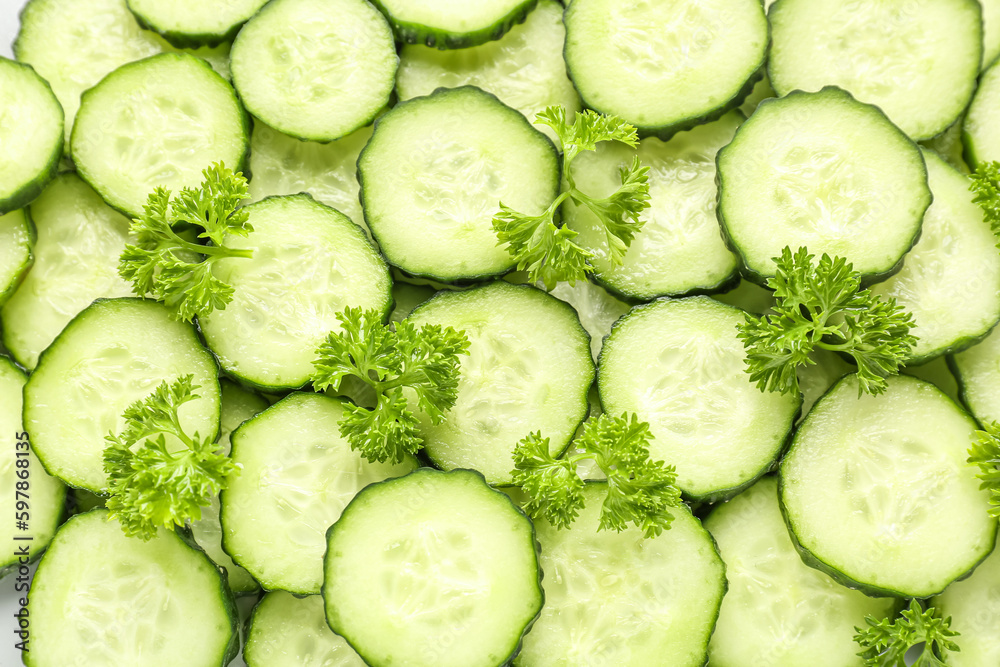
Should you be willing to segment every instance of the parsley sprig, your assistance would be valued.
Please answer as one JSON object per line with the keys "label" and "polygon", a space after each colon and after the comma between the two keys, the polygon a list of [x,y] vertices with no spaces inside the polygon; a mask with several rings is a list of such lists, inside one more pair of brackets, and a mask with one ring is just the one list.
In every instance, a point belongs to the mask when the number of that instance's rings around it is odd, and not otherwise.
{"label": "parsley sprig", "polygon": [[[975,172],[970,175],[970,189],[975,195],[973,202],[979,205],[983,212],[985,221],[990,224],[995,236],[1000,237],[1000,162],[992,161],[977,164]],[[996,243],[1000,248],[1000,240]]]}
{"label": "parsley sprig", "polygon": [[984,424],[985,430],[976,432],[977,439],[969,450],[968,464],[979,466],[980,470],[978,476],[982,482],[981,488],[990,490],[990,516],[1000,518],[1000,425],[996,422]]}
{"label": "parsley sprig", "polygon": [[858,655],[864,659],[866,667],[906,667],[905,655],[912,646],[924,643],[922,652],[912,667],[944,667],[947,652],[959,652],[959,647],[951,638],[960,634],[950,629],[951,618],[942,618],[940,611],[932,607],[924,611],[916,600],[911,600],[909,609],[902,611],[901,616],[891,623],[888,619],[878,620],[870,616],[865,617],[867,628],[855,628],[858,634],[853,638],[863,649]]}
{"label": "parsley sprig", "polygon": [[123,414],[126,424],[121,434],[110,433],[106,438],[108,445],[104,452],[104,469],[108,476],[110,496],[106,504],[112,516],[117,518],[126,534],[148,540],[154,536],[158,527],[170,529],[201,518],[201,508],[208,505],[240,470],[230,458],[220,453],[212,440],[186,434],[180,423],[178,412],[182,405],[199,398],[191,375],[186,375],[169,384],[165,380],[148,396],[133,403]]}
{"label": "parsley sprig", "polygon": [[777,264],[776,276],[768,280],[776,301],[772,313],[761,316],[746,314],[744,323],[738,325],[739,335],[747,351],[746,370],[759,389],[787,393],[798,392],[797,367],[816,363],[809,355],[815,348],[845,353],[853,357],[858,367],[859,393],[879,394],[887,388],[886,378],[896,373],[909,354],[916,339],[909,331],[914,326],[912,315],[902,310],[892,298],[884,301],[867,289],[860,290],[860,276],[845,259],[824,254],[816,265],[805,247],[793,254],[789,247],[784,247],[781,257],[773,258]]}
{"label": "parsley sprig", "polygon": [[603,414],[596,419],[588,421],[574,444],[581,452],[561,459],[553,457],[549,450],[549,439],[542,437],[540,432],[533,433],[519,442],[514,453],[513,481],[530,497],[525,510],[534,517],[541,517],[558,528],[566,528],[576,519],[584,504],[584,482],[577,472],[577,464],[586,459],[592,459],[607,476],[608,494],[602,506],[599,530],[623,531],[629,522],[642,529],[647,538],[654,537],[669,529],[673,516],[670,510],[681,505],[674,467],[650,459],[648,444],[652,437],[648,424],[626,414],[618,418]]}
{"label": "parsley sprig", "polygon": [[[150,194],[141,217],[132,220],[130,230],[137,242],[127,245],[120,258],[118,271],[123,279],[132,283],[135,294],[147,295],[164,302],[178,319],[190,321],[197,315],[204,315],[216,309],[224,309],[233,297],[233,288],[213,275],[212,264],[220,259],[233,257],[252,258],[252,250],[227,248],[223,245],[227,235],[246,236],[253,231],[246,210],[238,208],[240,202],[249,196],[246,180],[241,173],[234,173],[219,162],[203,172],[204,180],[198,188],[184,188],[172,199],[170,191],[160,187]],[[202,228],[198,237],[211,242],[205,245],[187,240],[178,233],[177,226],[185,224]]]}
{"label": "parsley sprig", "polygon": [[620,265],[635,235],[643,224],[638,215],[649,205],[648,167],[643,167],[636,155],[631,165],[620,169],[621,187],[609,196],[603,198],[591,197],[577,188],[571,167],[574,159],[583,151],[594,151],[600,142],[615,141],[634,147],[638,141],[635,128],[616,117],[603,115],[590,110],[576,113],[574,122],[567,122],[565,108],[552,106],[537,115],[535,121],[550,126],[557,133],[563,145],[562,172],[568,185],[541,215],[530,215],[518,212],[501,203],[492,223],[500,244],[505,246],[516,261],[518,270],[527,271],[531,282],[542,281],[549,290],[559,281],[574,282],[585,278],[593,269],[588,262],[594,255],[574,242],[577,232],[557,223],[557,213],[562,203],[569,199],[591,210],[604,227],[612,264]]}
{"label": "parsley sprig", "polygon": [[418,408],[438,425],[456,402],[460,372],[458,355],[468,353],[469,341],[463,332],[437,325],[423,325],[419,329],[406,319],[397,323],[394,330],[384,325],[379,311],[349,307],[337,315],[342,327],[342,332],[331,332],[317,351],[313,381],[317,390],[339,389],[342,381],[351,375],[371,386],[376,395],[376,406],[371,409],[347,403],[340,427],[340,434],[369,461],[399,463],[408,454],[415,454],[422,445],[417,418],[410,406],[404,388],[408,388],[416,396]]}

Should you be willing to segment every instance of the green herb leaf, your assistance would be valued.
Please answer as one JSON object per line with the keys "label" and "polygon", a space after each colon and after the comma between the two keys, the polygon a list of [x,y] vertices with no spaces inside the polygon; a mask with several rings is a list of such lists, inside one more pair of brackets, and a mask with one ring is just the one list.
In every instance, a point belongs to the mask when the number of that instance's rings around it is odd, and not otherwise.
{"label": "green herb leaf", "polygon": [[[984,214],[984,220],[990,224],[995,236],[1000,237],[1000,162],[991,161],[978,163],[974,173],[970,175],[970,189],[975,195],[973,202],[979,205]],[[1000,241],[996,244],[1000,247]]]}
{"label": "green herb leaf", "polygon": [[1000,425],[996,421],[984,424],[985,430],[976,432],[977,440],[970,449],[968,463],[980,467],[978,475],[982,483],[980,488],[989,490],[991,494],[989,515],[1000,519]]}
{"label": "green herb leaf", "polygon": [[905,655],[912,646],[924,643],[923,651],[912,667],[945,667],[947,652],[959,652],[959,646],[950,639],[960,634],[950,629],[951,618],[944,619],[938,610],[932,607],[924,611],[916,600],[911,600],[909,609],[903,610],[901,616],[893,622],[866,617],[867,628],[855,628],[858,634],[853,638],[863,649],[857,654],[864,659],[866,667],[906,667]]}

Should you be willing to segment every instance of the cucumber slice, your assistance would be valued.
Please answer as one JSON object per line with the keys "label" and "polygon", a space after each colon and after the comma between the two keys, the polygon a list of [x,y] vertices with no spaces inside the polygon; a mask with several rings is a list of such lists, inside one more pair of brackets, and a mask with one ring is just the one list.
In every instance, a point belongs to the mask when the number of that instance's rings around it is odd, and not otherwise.
{"label": "cucumber slice", "polygon": [[[401,100],[430,94],[439,87],[456,87],[474,85],[497,96],[504,103],[519,111],[531,121],[549,105],[563,106],[570,117],[581,108],[579,97],[567,75],[563,53],[565,34],[562,5],[552,0],[540,0],[536,9],[529,14],[523,25],[515,26],[499,40],[462,50],[441,50],[418,44],[402,46],[396,85],[397,94]],[[556,132],[543,123],[535,127],[558,143]]]}
{"label": "cucumber slice", "polygon": [[1000,549],[995,549],[992,555],[985,560],[968,579],[954,583],[930,604],[941,610],[943,616],[951,618],[951,629],[958,632],[961,651],[948,654],[948,666],[953,667],[977,667],[1000,664],[1000,635],[995,631],[1000,625],[1000,557]]}
{"label": "cucumber slice", "polygon": [[250,170],[252,174],[249,189],[252,201],[258,201],[268,196],[307,193],[319,201],[343,213],[358,225],[367,230],[360,202],[360,186],[357,175],[357,158],[372,134],[372,126],[366,126],[338,140],[325,144],[303,141],[277,131],[261,122],[256,121],[251,138]]}
{"label": "cucumber slice", "polygon": [[310,596],[299,598],[282,591],[274,591],[265,595],[255,608],[248,629],[248,636],[243,655],[248,667],[367,667],[365,663],[343,638],[331,631],[326,621],[322,596]]}
{"label": "cucumber slice", "polygon": [[990,421],[1000,421],[1000,331],[995,329],[976,345],[950,357],[950,365],[958,381],[962,401],[981,424]]}
{"label": "cucumber slice", "polygon": [[[217,495],[210,505],[202,510],[202,519],[190,522],[192,537],[214,562],[226,571],[230,588],[237,594],[255,593],[261,587],[246,570],[235,564],[222,547],[223,534],[220,515],[221,505]],[[268,407],[267,400],[227,380],[221,380],[221,406],[220,435],[217,448],[226,455],[231,451],[230,434],[240,425]]]}
{"label": "cucumber slice", "polygon": [[119,258],[129,240],[129,221],[111,208],[84,182],[71,172],[57,177],[31,206],[30,212],[37,231],[34,265],[19,288],[0,311],[3,324],[3,342],[20,364],[31,370],[37,365],[39,355],[58,335],[72,318],[98,298],[124,297],[133,295],[132,285],[120,278],[117,271]]}
{"label": "cucumber slice", "polygon": [[672,510],[674,518],[670,529],[654,539],[644,539],[640,530],[630,528],[622,532],[598,531],[599,515],[608,485],[592,481],[585,486],[585,508],[569,530],[557,530],[541,520],[537,524],[546,601],[541,615],[525,638],[523,650],[514,663],[520,667],[535,667],[587,665],[703,667],[709,642],[726,588],[725,567],[710,535],[685,507]]}
{"label": "cucumber slice", "polygon": [[[0,433],[5,434],[8,450],[0,459],[0,500],[11,514],[0,535],[8,547],[0,556],[0,577],[26,564],[20,560],[25,555],[20,549],[27,549],[27,560],[35,560],[49,544],[65,513],[66,489],[62,482],[48,475],[30,448],[29,440],[22,426],[22,392],[26,379],[24,372],[5,356],[0,355]],[[18,530],[14,520],[27,520],[28,530]],[[17,496],[15,491],[21,491],[23,495]]]}
{"label": "cucumber slice", "polygon": [[457,400],[441,424],[434,425],[422,412],[418,415],[426,453],[440,469],[472,468],[482,473],[490,484],[512,484],[513,454],[517,442],[537,430],[550,440],[550,451],[556,456],[564,450],[587,413],[587,392],[594,379],[594,367],[590,352],[590,340],[572,307],[535,288],[499,282],[461,292],[442,292],[416,309],[409,318],[417,328],[426,324],[449,326],[464,332],[470,341],[469,356],[460,356],[461,368]]}
{"label": "cucumber slice", "polygon": [[387,16],[399,41],[410,44],[423,44],[441,49],[453,49],[470,47],[500,38],[517,23],[521,23],[539,0],[481,0],[474,2],[465,2],[458,0],[373,0],[373,4]]}
{"label": "cucumber slice", "polygon": [[69,485],[106,495],[107,481],[102,462],[106,436],[123,428],[122,412],[135,401],[147,396],[163,381],[171,381],[183,375],[192,375],[200,397],[182,406],[179,414],[184,431],[213,437],[218,433],[220,403],[217,365],[201,345],[193,326],[174,320],[167,308],[158,302],[135,298],[99,299],[74,318],[41,357],[24,390],[24,424],[39,458],[50,473],[59,477]]}
{"label": "cucumber slice", "polygon": [[543,599],[533,523],[503,494],[490,488],[478,472],[466,470],[443,472],[422,468],[404,477],[372,485],[360,492],[328,532],[323,593],[327,620],[333,631],[346,638],[368,665],[375,667],[402,664],[412,667],[492,667],[505,664],[517,651],[524,633],[538,615]]}
{"label": "cucumber slice", "polygon": [[846,257],[858,271],[874,280],[896,271],[902,256],[916,243],[924,213],[931,201],[925,165],[919,149],[876,107],[858,102],[849,94],[832,86],[815,93],[794,92],[782,98],[765,101],[737,132],[735,139],[718,153],[719,219],[730,246],[741,256],[745,276],[762,285],[775,273],[774,259],[786,245],[794,250],[805,245],[815,254]]}
{"label": "cucumber slice", "polygon": [[383,16],[365,0],[272,0],[243,27],[233,44],[230,65],[234,84],[247,109],[270,126],[297,138],[324,142],[340,138],[372,122],[379,111],[388,104],[398,63],[390,27]]}
{"label": "cucumber slice", "polygon": [[914,140],[928,139],[945,130],[965,109],[975,89],[982,58],[981,6],[977,0],[912,0],[858,3],[838,0],[782,0],[774,5],[768,15],[772,30],[768,70],[773,87],[780,96],[795,90],[815,91],[832,84],[851,92],[857,99],[880,107],[888,117]]}
{"label": "cucumber slice", "polygon": [[127,537],[105,510],[96,510],[70,518],[59,531],[35,575],[30,595],[31,650],[23,653],[27,667],[64,667],[68,665],[155,665],[159,667],[225,667],[239,650],[238,619],[232,595],[219,571],[203,552],[186,544],[179,535],[162,529],[150,542]]}
{"label": "cucumber slice", "polygon": [[587,107],[618,116],[637,127],[642,135],[653,134],[667,140],[672,134],[718,117],[741,104],[756,83],[766,58],[769,26],[760,0],[679,0],[674,2],[622,3],[617,0],[575,0],[565,12],[566,36],[565,56],[568,72]]}
{"label": "cucumber slice", "polygon": [[28,204],[37,197],[48,182],[55,177],[63,149],[64,120],[62,108],[48,83],[38,75],[32,67],[0,56],[0,99],[4,100],[3,115],[0,121],[0,146],[4,147],[0,155],[0,215],[16,210]]}
{"label": "cucumber slice", "polygon": [[969,347],[988,333],[1000,319],[1000,254],[990,225],[984,222],[982,209],[971,201],[968,178],[950,166],[937,154],[924,150],[933,202],[925,214],[920,239],[906,256],[903,268],[888,280],[873,286],[872,292],[884,298],[895,298],[898,305],[913,315],[916,326],[911,330],[918,338],[906,363],[920,364],[943,354]]}
{"label": "cucumber slice", "polygon": [[311,379],[316,350],[330,331],[341,330],[336,315],[349,306],[375,309],[388,315],[391,305],[391,281],[387,267],[359,227],[341,213],[313,200],[308,194],[269,198],[246,207],[255,232],[246,237],[234,237],[226,241],[229,247],[254,250],[253,258],[222,259],[213,266],[214,275],[235,289],[232,302],[223,310],[216,310],[200,319],[203,336],[225,371],[251,385],[270,391],[302,387]]}
{"label": "cucumber slice", "polygon": [[795,435],[790,449],[781,464],[781,502],[786,520],[804,560],[844,584],[870,594],[922,598],[940,593],[953,581],[967,575],[992,551],[998,523],[988,516],[988,493],[980,489],[975,469],[965,463],[976,426],[975,421],[933,385],[907,376],[890,376],[888,390],[880,396],[860,395],[856,375],[848,375],[837,383],[814,407]]}
{"label": "cucumber slice", "polygon": [[141,25],[160,34],[172,44],[178,47],[216,46],[233,39],[242,25],[266,4],[268,0],[172,0],[168,3],[157,0],[127,0],[128,6]]}
{"label": "cucumber slice", "polygon": [[533,128],[522,115],[476,87],[469,86],[453,89],[440,89],[433,94],[399,104],[377,121],[373,136],[359,157],[358,166],[365,220],[390,263],[408,273],[445,282],[470,281],[509,272],[514,263],[505,247],[499,247],[492,223],[501,201],[515,210],[530,214],[541,214],[558,195],[560,171],[557,152],[547,137]]}
{"label": "cucumber slice", "polygon": [[966,163],[974,170],[980,162],[1000,160],[1000,114],[996,113],[1000,105],[1000,60],[981,74],[978,87],[966,114],[963,130]]}
{"label": "cucumber slice", "polygon": [[34,262],[33,247],[35,243],[35,231],[27,209],[19,209],[0,216],[0,307],[4,304],[16,290]]}
{"label": "cucumber slice", "polygon": [[253,575],[266,590],[280,589],[302,595],[319,593],[323,580],[322,564],[327,528],[336,521],[355,494],[370,483],[405,474],[417,467],[412,457],[397,465],[366,462],[339,434],[339,423],[343,416],[343,401],[318,394],[293,393],[247,422],[232,434],[232,459],[244,469],[221,495],[222,505],[223,546],[232,559]]}
{"label": "cucumber slice", "polygon": [[893,599],[868,597],[861,593],[841,586],[824,574],[803,564],[791,541],[779,507],[777,480],[767,476],[728,503],[715,507],[704,524],[714,538],[725,562],[729,586],[709,648],[709,659],[712,667],[743,667],[747,665],[809,665],[815,667],[842,667],[858,664],[858,646],[853,640],[855,629],[869,615],[877,619],[893,616],[898,603]]}
{"label": "cucumber slice", "polygon": [[983,46],[982,69],[984,70],[994,63],[1000,55],[1000,0],[980,0],[982,7],[983,35]]}
{"label": "cucumber slice", "polygon": [[678,487],[691,498],[713,502],[736,494],[770,469],[783,447],[801,404],[800,396],[758,391],[745,371],[745,350],[735,327],[745,319],[742,311],[704,296],[675,300],[661,299],[636,308],[616,323],[601,352],[598,370],[598,386],[604,411],[610,414],[636,413],[640,420],[648,422],[654,438],[649,448],[652,458],[676,466]]}
{"label": "cucumber slice", "polygon": [[549,294],[571,305],[577,313],[581,323],[590,336],[592,357],[596,363],[605,339],[610,333],[614,322],[627,313],[631,307],[610,294],[603,288],[586,280],[582,280],[573,285],[565,282],[559,282]]}
{"label": "cucumber slice", "polygon": [[175,192],[185,187],[196,187],[202,180],[202,171],[214,162],[224,162],[236,171],[243,170],[248,148],[247,119],[231,87],[203,60],[187,54],[171,53],[156,56],[118,68],[83,96],[71,139],[72,155],[79,174],[113,207],[132,217],[139,217],[150,193],[158,186]]}
{"label": "cucumber slice", "polygon": [[108,74],[124,64],[160,53],[163,48],[161,40],[154,33],[142,30],[123,0],[28,0],[20,14],[21,27],[12,48],[17,60],[29,64],[49,83],[65,114],[65,148],[69,148],[70,136],[83,92],[97,84]]}
{"label": "cucumber slice", "polygon": [[649,170],[650,207],[639,215],[645,226],[634,237],[622,264],[617,266],[611,261],[605,226],[589,208],[568,202],[562,208],[565,222],[580,235],[573,241],[593,253],[594,280],[621,298],[633,301],[647,301],[658,297],[722,291],[737,281],[738,259],[726,246],[720,234],[716,210],[716,153],[730,142],[744,117],[735,110],[717,121],[676,135],[667,143],[653,137],[642,140],[636,150],[612,141],[601,144],[596,152],[580,154],[573,167],[576,186],[591,196],[607,197],[621,187],[621,169],[630,165],[636,155]]}

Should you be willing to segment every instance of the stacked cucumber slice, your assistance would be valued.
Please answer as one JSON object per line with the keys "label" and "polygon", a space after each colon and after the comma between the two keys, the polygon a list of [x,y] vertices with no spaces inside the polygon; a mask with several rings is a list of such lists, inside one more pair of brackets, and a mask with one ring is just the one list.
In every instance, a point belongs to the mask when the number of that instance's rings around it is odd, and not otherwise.
{"label": "stacked cucumber slice", "polygon": [[[30,530],[3,525],[4,545],[31,541],[23,559],[0,557],[5,578],[40,559],[30,592],[31,667],[108,664],[144,667],[599,667],[860,667],[858,628],[895,621],[911,599],[948,615],[962,652],[935,655],[942,665],[1000,665],[997,483],[969,462],[970,448],[1000,417],[1000,191],[975,202],[969,185],[1000,153],[1000,0],[640,0],[27,0],[11,59],[0,57],[0,429],[11,449],[0,456],[0,510],[13,515],[22,488],[30,488]],[[879,352],[856,309],[825,322],[824,337],[789,336],[786,348],[755,351],[747,326],[776,311],[804,330],[846,296],[816,277],[813,302],[793,303],[787,250],[846,259],[856,292],[907,312],[913,341],[873,394],[856,351]],[[121,462],[153,451],[169,471],[145,497],[137,474],[122,492]],[[153,530],[131,537],[127,503],[155,517]],[[778,382],[753,366],[779,367],[801,350],[816,348]],[[196,476],[209,459],[235,471],[217,486]],[[169,514],[197,485],[202,503],[186,515]],[[628,434],[611,446],[595,432],[620,423]],[[832,341],[842,325],[857,335],[840,346]],[[655,513],[669,486],[668,519]]]}

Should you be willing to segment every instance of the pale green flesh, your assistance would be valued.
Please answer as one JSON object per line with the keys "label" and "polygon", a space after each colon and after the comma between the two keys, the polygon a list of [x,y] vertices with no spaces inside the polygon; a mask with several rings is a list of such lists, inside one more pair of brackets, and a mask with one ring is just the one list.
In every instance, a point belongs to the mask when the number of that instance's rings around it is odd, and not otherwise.
{"label": "pale green flesh", "polygon": [[30,209],[37,235],[34,247],[35,261],[24,281],[1,311],[4,344],[21,364],[30,369],[36,366],[39,354],[53,341],[71,319],[96,299],[132,296],[132,286],[120,278],[117,271],[120,256],[128,240],[129,223],[126,218],[108,206],[88,185],[73,174],[62,174],[46,188]]}
{"label": "pale green flesh", "polygon": [[436,324],[464,331],[470,342],[469,356],[461,356],[460,377],[456,404],[445,416],[443,424],[435,425],[422,413],[420,428],[427,454],[441,469],[472,468],[482,473],[491,484],[510,484],[513,467],[512,455],[518,441],[537,431],[550,440],[550,451],[556,455],[564,449],[588,410],[586,396],[595,375],[588,337],[571,307],[537,289],[498,282],[466,292],[444,293],[416,309],[409,319],[417,326]]}
{"label": "pale green flesh", "polygon": [[960,381],[962,398],[973,414],[982,423],[989,421],[1000,421],[1000,334],[995,329],[980,343],[952,357],[953,365]]}
{"label": "pale green flesh", "polygon": [[[0,531],[0,538],[8,545],[28,547],[30,557],[35,557],[49,544],[63,514],[66,490],[62,482],[48,475],[35,455],[29,451],[27,457],[18,456],[17,452],[26,451],[15,447],[19,434],[23,432],[22,423],[22,391],[26,377],[7,357],[0,356],[0,433],[5,434],[8,450],[0,459],[0,500],[11,512],[10,520],[5,523]],[[16,497],[16,484],[24,479],[17,473],[27,470],[28,531],[16,530],[14,514],[17,500],[24,500],[26,496]],[[11,547],[0,558],[0,574],[6,567],[18,564],[18,558]],[[27,467],[18,466],[16,461],[27,460]],[[30,541],[16,541],[27,537]]]}
{"label": "pale green flesh", "polygon": [[1000,55],[1000,0],[980,0],[982,7],[983,35],[983,42],[984,46],[982,62],[982,69],[989,67]]}
{"label": "pale green flesh", "polygon": [[458,33],[478,32],[489,28],[495,24],[502,22],[506,16],[525,3],[525,0],[497,0],[470,2],[466,0],[378,0],[395,21],[418,24],[432,29]]}
{"label": "pale green flesh", "polygon": [[0,56],[0,98],[4,101],[0,109],[0,167],[0,213],[5,213],[4,200],[18,196],[22,190],[44,179],[46,173],[52,171],[54,162],[59,158],[63,136],[63,113],[57,100],[48,86],[32,69]]}
{"label": "pale green flesh", "polygon": [[719,152],[718,163],[721,184],[719,210],[724,229],[751,272],[762,277],[774,276],[776,258],[787,245],[794,251],[805,245],[813,254],[845,257],[862,274],[888,273],[915,241],[924,212],[931,200],[924,163],[919,150],[875,108],[856,101],[842,91],[830,87],[818,93],[798,93],[762,104],[737,133],[734,141]]}
{"label": "pale green flesh", "polygon": [[233,460],[244,468],[242,472],[222,494],[223,545],[227,553],[258,580],[266,590],[280,589],[300,594],[317,594],[323,582],[322,564],[326,543],[325,534],[357,492],[370,483],[405,474],[417,466],[412,457],[400,464],[368,463],[339,436],[339,423],[343,416],[343,402],[317,394],[293,393],[244,425],[233,436]]}
{"label": "pale green flesh", "polygon": [[[562,52],[565,39],[565,29],[562,21],[563,7],[553,0],[542,0],[522,24],[515,26],[500,39],[471,48],[442,50],[418,44],[403,45],[397,77],[397,92],[401,100],[430,94],[439,87],[453,88],[465,85],[474,85],[497,96],[503,102],[519,111],[532,122],[539,112],[552,105],[562,106],[570,117],[580,109],[580,100],[566,74]],[[549,127],[538,123],[537,128],[557,142],[557,134]]]}
{"label": "pale green flesh", "polygon": [[661,128],[692,121],[725,107],[738,95],[763,62],[768,42],[767,21],[759,0],[719,0],[621,3],[616,0],[581,0],[571,4],[566,13],[567,38],[565,55],[569,71],[585,103],[603,112],[617,115],[640,128]]}
{"label": "pale green flesh", "polygon": [[247,207],[254,232],[245,238],[236,236],[226,240],[227,247],[253,250],[253,258],[229,258],[218,261],[213,268],[215,276],[236,289],[231,304],[200,319],[205,339],[225,370],[263,388],[298,388],[310,380],[317,348],[330,332],[341,330],[336,315],[349,306],[386,312],[389,308],[391,281],[386,265],[359,228],[344,215],[304,195],[270,198]]}
{"label": "pale green flesh", "polygon": [[918,339],[910,354],[910,360],[927,360],[982,337],[1000,320],[1000,254],[996,247],[997,241],[979,206],[971,201],[968,178],[945,163],[936,153],[924,151],[933,201],[925,215],[919,240],[907,255],[902,269],[888,280],[873,287],[873,293],[884,298],[894,298],[899,306],[913,315],[916,326],[910,330]]}
{"label": "pale green flesh", "polygon": [[322,141],[338,139],[371,122],[378,111],[388,103],[398,63],[390,27],[382,15],[364,0],[274,0],[244,26],[233,45],[230,64],[234,84],[248,110],[272,127],[301,138]]}
{"label": "pale green flesh", "polygon": [[856,376],[847,376],[820,400],[803,423],[781,465],[782,499],[790,527],[801,545],[816,558],[861,585],[905,597],[926,597],[942,591],[951,581],[968,573],[993,547],[997,524],[987,516],[988,493],[980,490],[975,468],[965,462],[977,424],[933,385],[907,376],[890,377],[887,393],[875,397],[865,394],[859,400]]}
{"label": "pale green flesh", "polygon": [[0,306],[4,303],[10,296],[30,267],[33,261],[31,224],[24,210],[20,209],[0,216]]}
{"label": "pale green flesh", "polygon": [[715,508],[704,524],[715,540],[726,565],[726,576],[729,585],[709,647],[709,659],[713,667],[743,667],[750,665],[841,667],[858,665],[859,646],[852,640],[857,627],[867,615],[881,620],[893,614],[897,601],[887,598],[872,598],[838,584],[827,575],[805,565],[794,548],[779,508],[776,478],[767,477],[728,503]]}
{"label": "pale green flesh", "polygon": [[949,367],[946,357],[939,357],[925,364],[904,367],[901,372],[933,384],[955,402],[962,405],[958,383],[956,377]]}
{"label": "pale green flesh", "polygon": [[393,311],[390,316],[391,322],[398,322],[408,317],[415,308],[435,295],[436,291],[432,288],[425,286],[413,285],[401,282],[394,282],[392,291],[394,303]]}
{"label": "pale green flesh", "polygon": [[390,262],[407,273],[430,276],[445,281],[500,274],[512,268],[513,262],[507,250],[499,245],[491,222],[501,202],[517,211],[536,216],[558,196],[558,162],[552,143],[529,125],[521,115],[477,88],[463,87],[404,102],[382,117],[359,162],[366,222]]}
{"label": "pale green flesh", "polygon": [[583,153],[573,163],[573,175],[577,187],[591,197],[607,197],[621,187],[620,170],[631,165],[635,155],[649,170],[650,207],[641,213],[642,228],[635,236],[620,267],[612,263],[604,224],[588,207],[568,202],[563,209],[566,223],[580,234],[574,241],[592,253],[596,279],[616,291],[631,298],[645,301],[661,296],[715,288],[732,277],[737,268],[737,258],[726,246],[720,234],[716,212],[716,152],[731,141],[742,120],[740,113],[732,112],[718,121],[675,135],[668,143],[652,137],[642,140],[636,150],[611,142],[602,143],[596,152]]}
{"label": "pale green flesh", "polygon": [[326,621],[322,596],[312,596],[298,598],[284,591],[275,591],[267,594],[256,607],[244,652],[244,657],[249,667],[365,667],[365,663],[344,639],[331,631]]}
{"label": "pale green flesh", "polygon": [[968,579],[954,583],[941,595],[930,602],[945,616],[952,618],[950,628],[961,635],[955,640],[960,643],[961,651],[948,654],[948,666],[953,667],[977,667],[1000,664],[1000,635],[996,632],[1000,624],[1000,549],[995,549],[992,555],[985,560]]}
{"label": "pale green flesh", "polygon": [[751,92],[740,106],[739,110],[748,118],[764,100],[776,97],[776,94],[771,85],[769,79],[766,74],[755,84]]}
{"label": "pale green flesh", "polygon": [[737,286],[725,293],[712,295],[713,299],[736,307],[751,313],[759,315],[763,314],[772,308],[775,303],[772,291],[747,280],[741,280]]}
{"label": "pale green flesh", "polygon": [[248,140],[243,113],[231,87],[202,60],[186,54],[166,54],[124,67],[105,79],[84,97],[74,128],[71,142],[73,159],[80,173],[109,204],[133,217],[140,216],[149,194],[157,187],[164,187],[172,192],[199,185],[203,179],[202,171],[214,163],[221,162],[234,169],[242,168]]}
{"label": "pale green flesh", "polygon": [[250,170],[252,174],[249,189],[252,201],[258,201],[268,196],[293,194],[304,192],[311,194],[315,199],[343,213],[359,226],[366,228],[359,198],[360,188],[357,178],[357,158],[373,132],[371,126],[366,126],[338,140],[325,144],[298,140],[257,122],[252,133],[251,144]]}
{"label": "pale green flesh", "polygon": [[103,452],[107,445],[105,437],[124,428],[122,413],[130,404],[151,394],[162,381],[171,382],[181,376],[192,374],[200,397],[179,408],[181,424],[186,433],[212,437],[218,432],[220,402],[216,363],[200,344],[193,326],[175,320],[161,303],[136,299],[114,299],[95,302],[72,321],[44,355],[25,388],[24,423],[37,453],[50,473],[58,476],[70,485],[98,493],[107,492],[107,477],[103,469]]}
{"label": "pale green flesh", "polygon": [[232,29],[247,20],[265,4],[268,0],[171,0],[167,3],[160,0],[128,0],[130,9],[143,18],[145,22],[161,33],[177,33],[195,36],[202,35],[217,35],[221,38]]}
{"label": "pale green flesh", "polygon": [[328,621],[333,630],[346,637],[369,665],[405,664],[410,667],[494,667],[505,663],[518,645],[521,635],[543,605],[532,524],[504,495],[488,487],[481,476],[471,471],[442,472],[423,468],[411,475],[371,487],[355,499],[329,533],[323,593]]}
{"label": "pale green flesh", "polygon": [[816,91],[827,85],[836,85],[854,94],[859,100],[879,106],[895,124],[914,139],[929,139],[947,128],[965,108],[975,88],[981,60],[982,31],[979,4],[974,0],[898,0],[891,2],[844,2],[840,0],[783,0],[769,13],[772,41],[768,68],[773,87],[780,96],[794,90]]}
{"label": "pale green flesh", "polygon": [[997,111],[1000,106],[1000,66],[993,65],[981,75],[977,91],[969,107],[963,127],[963,141],[966,147],[968,164],[974,171],[978,163],[1000,160],[1000,124]]}
{"label": "pale green flesh", "polygon": [[852,366],[835,353],[824,350],[816,350],[809,355],[814,364],[800,366],[796,372],[800,391],[803,396],[802,413],[798,421],[803,420],[815,404],[835,382],[845,375],[856,371],[856,367]]}
{"label": "pale green flesh", "polygon": [[629,306],[608,293],[605,289],[586,280],[582,280],[573,285],[566,282],[559,282],[549,294],[570,304],[578,314],[581,323],[590,336],[592,358],[597,361],[605,337],[610,333],[613,323],[629,311]]}
{"label": "pale green flesh", "polygon": [[765,471],[778,455],[801,403],[798,396],[759,391],[745,372],[745,352],[735,327],[745,319],[741,311],[703,296],[679,300],[661,300],[635,308],[616,324],[600,355],[598,382],[602,404],[608,414],[636,413],[639,419],[649,423],[654,438],[650,445],[651,458],[676,466],[678,485],[690,497],[713,497],[747,484]]}
{"label": "pale green flesh", "polygon": [[108,521],[108,512],[96,510],[70,519],[56,535],[35,576],[30,595],[31,651],[24,654],[30,667],[89,667],[97,665],[155,665],[159,667],[220,667],[235,632],[233,613],[219,572],[204,554],[184,544],[180,537],[163,529],[149,542],[126,536],[117,521]]}
{"label": "pale green flesh", "polygon": [[608,491],[604,483],[589,483],[585,489],[585,508],[570,529],[557,530],[541,520],[537,525],[546,603],[514,663],[520,667],[576,667],[580,665],[613,665],[621,667],[700,667],[705,663],[706,649],[725,590],[725,568],[709,535],[685,507],[671,510],[674,518],[670,529],[653,539],[645,539],[639,530],[631,527],[622,532],[598,531],[601,504]]}

